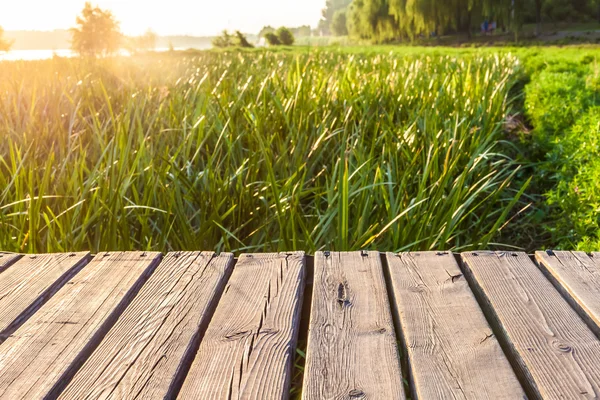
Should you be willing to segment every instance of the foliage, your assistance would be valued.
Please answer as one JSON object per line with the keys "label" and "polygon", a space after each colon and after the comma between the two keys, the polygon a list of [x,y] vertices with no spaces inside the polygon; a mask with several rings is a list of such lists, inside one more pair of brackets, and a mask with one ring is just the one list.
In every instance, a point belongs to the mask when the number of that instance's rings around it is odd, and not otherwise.
{"label": "foliage", "polygon": [[239,31],[235,31],[235,46],[243,48],[253,48],[254,46],[249,42],[244,34]]}
{"label": "foliage", "polygon": [[432,50],[412,49],[413,55],[384,49],[381,53],[280,51],[165,53],[95,60],[56,58],[42,61],[0,63],[0,213],[0,249],[30,252],[123,249],[209,249],[239,251],[346,249],[460,249],[486,247],[499,231],[521,189],[513,181],[516,165],[508,158],[501,128],[519,62],[512,56],[484,55],[432,54]]}
{"label": "foliage", "polygon": [[94,57],[115,54],[120,48],[122,36],[120,31],[119,24],[109,10],[103,10],[98,7],[93,7],[91,3],[86,2],[81,14],[76,19],[76,27],[70,29],[72,36],[72,46],[73,50],[81,55]]}
{"label": "foliage", "polygon": [[225,29],[220,36],[214,38],[212,41],[213,46],[219,48],[239,47],[244,48],[250,48],[254,47],[247,39],[245,35],[239,31],[237,31],[232,35]]}
{"label": "foliage", "polygon": [[0,27],[0,52],[6,52],[10,50],[13,44],[13,42],[4,38],[4,31],[2,27]]}
{"label": "foliage", "polygon": [[347,9],[348,31],[353,38],[368,39],[375,42],[383,42],[393,40],[435,36],[439,37],[447,33],[461,33],[470,38],[474,32],[479,32],[484,21],[496,22],[497,28],[502,31],[508,29],[512,31],[517,40],[525,22],[537,23],[537,34],[541,32],[541,20],[556,21],[586,21],[592,13],[596,14],[598,9],[597,0],[392,0],[352,0]]}
{"label": "foliage", "polygon": [[277,31],[276,33],[280,43],[287,46],[293,45],[293,44],[295,40],[294,36],[290,29],[289,29],[285,27],[280,27]]}
{"label": "foliage", "polygon": [[322,18],[319,23],[319,29],[321,35],[328,35],[332,33],[337,36],[344,35],[342,34],[338,34],[334,28],[337,29],[337,32],[342,32],[339,30],[342,26],[339,20],[336,23],[335,18],[336,13],[345,12],[352,0],[326,0],[325,7],[322,11]]}
{"label": "foliage", "polygon": [[276,33],[272,32],[266,32],[264,36],[267,42],[270,46],[276,46],[281,45],[279,38]]}
{"label": "foliage", "polygon": [[543,199],[547,210],[544,222],[553,246],[566,249],[598,250],[600,243],[600,160],[600,72],[595,56],[580,56],[563,59],[545,56],[536,64],[532,63],[531,81],[525,88],[525,111],[535,129],[532,138],[532,145],[542,150],[542,157],[536,164],[538,179],[544,182],[546,191]]}
{"label": "foliage", "polygon": [[260,31],[258,35],[259,38],[265,37],[267,33],[275,33],[276,29],[271,26],[264,26]]}
{"label": "foliage", "polygon": [[346,11],[338,10],[334,15],[331,25],[331,29],[332,33],[336,36],[344,36],[348,35],[347,23],[346,16]]}
{"label": "foliage", "polygon": [[219,48],[225,48],[232,47],[234,44],[234,39],[232,35],[226,30],[223,30],[222,34],[221,35],[214,38],[213,37],[212,44],[213,46]]}

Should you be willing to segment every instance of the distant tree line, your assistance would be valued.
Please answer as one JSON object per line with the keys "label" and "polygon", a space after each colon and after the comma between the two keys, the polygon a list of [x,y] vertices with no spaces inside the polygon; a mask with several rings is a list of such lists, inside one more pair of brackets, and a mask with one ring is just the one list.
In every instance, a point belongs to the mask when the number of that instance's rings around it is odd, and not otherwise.
{"label": "distant tree line", "polygon": [[319,26],[320,34],[346,35],[380,42],[401,39],[413,39],[419,36],[437,36],[449,33],[463,33],[468,37],[486,21],[494,22],[496,29],[519,33],[524,23],[536,23],[536,35],[542,32],[542,22],[575,22],[589,20],[593,18],[600,19],[600,0],[327,0]]}

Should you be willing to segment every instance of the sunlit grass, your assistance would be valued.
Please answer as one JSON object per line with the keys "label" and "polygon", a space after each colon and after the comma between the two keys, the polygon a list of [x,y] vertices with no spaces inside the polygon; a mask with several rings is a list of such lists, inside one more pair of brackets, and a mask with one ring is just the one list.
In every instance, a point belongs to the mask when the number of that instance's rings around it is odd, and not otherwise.
{"label": "sunlit grass", "polygon": [[3,250],[26,252],[123,249],[210,249],[236,251],[376,248],[380,250],[484,248],[500,229],[521,188],[511,184],[515,166],[503,151],[502,127],[518,62],[510,55],[429,56],[388,54],[346,54],[331,52],[208,52],[193,56],[165,55],[95,61],[59,59],[33,62],[0,62],[0,245]]}

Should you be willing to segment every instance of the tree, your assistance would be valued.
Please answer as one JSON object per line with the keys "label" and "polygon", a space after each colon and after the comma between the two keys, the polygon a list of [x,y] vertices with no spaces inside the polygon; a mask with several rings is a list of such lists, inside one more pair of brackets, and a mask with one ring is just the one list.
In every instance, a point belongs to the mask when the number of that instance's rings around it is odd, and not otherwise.
{"label": "tree", "polygon": [[13,44],[13,41],[4,38],[4,30],[1,26],[0,29],[0,52],[8,52],[11,48]]}
{"label": "tree", "polygon": [[346,16],[346,10],[338,10],[334,15],[331,25],[331,29],[332,33],[336,36],[344,36],[348,35],[347,23]]}
{"label": "tree", "polygon": [[220,48],[237,47],[250,48],[254,47],[247,39],[245,35],[239,31],[235,31],[232,36],[227,30],[224,30],[220,36],[214,38],[212,42],[213,46]]}
{"label": "tree", "polygon": [[223,48],[232,47],[234,42],[233,43],[233,38],[229,33],[227,30],[224,30],[221,35],[222,36],[215,37],[212,41],[212,43],[214,47]]}
{"label": "tree", "polygon": [[544,5],[544,1],[542,0],[536,0],[534,1],[535,5],[536,25],[536,36],[537,36],[541,35],[542,31],[542,9]]}
{"label": "tree", "polygon": [[103,10],[98,7],[94,7],[87,1],[81,13],[76,19],[76,27],[70,29],[72,36],[72,49],[80,55],[93,57],[110,55],[115,53],[119,50],[122,36],[118,22],[109,10]]}
{"label": "tree", "polygon": [[264,36],[268,33],[274,33],[276,29],[270,26],[264,26],[261,30],[258,35],[259,38],[266,37]]}
{"label": "tree", "polygon": [[281,44],[281,43],[278,36],[275,33],[271,32],[267,32],[264,36],[267,42],[270,46],[276,46]]}
{"label": "tree", "polygon": [[293,34],[292,33],[288,28],[284,27],[280,27],[277,31],[276,33],[279,40],[282,45],[290,46],[294,44],[295,39]]}
{"label": "tree", "polygon": [[332,26],[336,12],[341,11],[345,11],[351,3],[352,0],[326,0],[326,4],[324,9],[322,11],[322,19],[319,25],[322,34],[326,35],[330,33],[335,33]]}
{"label": "tree", "polygon": [[241,31],[236,31],[235,34],[235,45],[239,47],[246,48],[250,48],[255,47],[250,43],[249,43],[245,35],[240,32]]}

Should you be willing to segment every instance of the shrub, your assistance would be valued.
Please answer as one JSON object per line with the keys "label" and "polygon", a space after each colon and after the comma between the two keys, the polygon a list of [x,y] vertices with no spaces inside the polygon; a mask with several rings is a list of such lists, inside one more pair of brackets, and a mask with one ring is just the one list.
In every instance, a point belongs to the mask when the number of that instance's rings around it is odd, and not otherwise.
{"label": "shrub", "polygon": [[271,32],[266,32],[264,36],[268,44],[272,46],[276,46],[281,44],[281,43],[278,36],[275,33]]}
{"label": "shrub", "polygon": [[235,34],[235,45],[239,47],[246,48],[250,48],[255,47],[250,43],[249,43],[245,35],[240,32],[241,31],[236,31]]}
{"label": "shrub", "polygon": [[279,40],[282,45],[290,46],[294,44],[295,39],[293,34],[290,29],[289,29],[285,27],[280,27],[277,31],[276,33]]}
{"label": "shrub", "polygon": [[212,41],[213,46],[219,48],[225,48],[230,47],[234,44],[232,35],[230,35],[228,31],[224,30],[220,36],[214,38]]}

